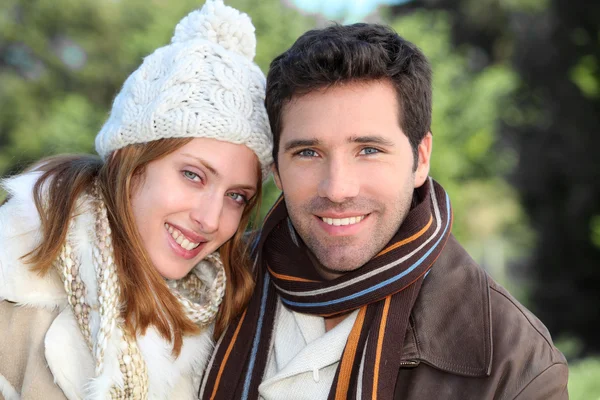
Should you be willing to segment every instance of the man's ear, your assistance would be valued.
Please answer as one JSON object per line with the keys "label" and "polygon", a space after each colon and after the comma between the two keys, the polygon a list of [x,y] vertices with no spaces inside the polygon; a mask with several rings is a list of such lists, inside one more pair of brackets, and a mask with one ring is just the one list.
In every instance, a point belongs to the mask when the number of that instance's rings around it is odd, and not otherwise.
{"label": "man's ear", "polygon": [[430,166],[430,161],[432,150],[432,142],[433,140],[431,132],[428,132],[423,138],[420,143],[418,147],[418,161],[416,170],[414,176],[414,188],[421,187],[426,180],[429,174]]}
{"label": "man's ear", "polygon": [[283,191],[281,182],[277,167],[274,162],[272,166],[273,167],[271,167],[274,179],[274,181],[279,190]]}

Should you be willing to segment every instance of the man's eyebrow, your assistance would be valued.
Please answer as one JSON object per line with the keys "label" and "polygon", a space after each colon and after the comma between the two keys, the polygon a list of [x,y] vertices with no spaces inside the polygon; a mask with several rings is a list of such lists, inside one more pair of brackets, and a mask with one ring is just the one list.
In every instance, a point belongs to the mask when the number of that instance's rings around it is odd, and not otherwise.
{"label": "man's eyebrow", "polygon": [[386,138],[376,135],[369,135],[365,136],[354,136],[349,138],[348,141],[349,143],[370,144],[378,144],[384,146],[393,147],[394,143]]}
{"label": "man's eyebrow", "polygon": [[294,139],[296,140],[291,140],[285,143],[284,148],[284,152],[287,152],[296,148],[303,147],[308,147],[317,146],[321,143],[319,140],[315,139]]}
{"label": "man's eyebrow", "polygon": [[182,153],[182,155],[193,159],[204,166],[211,174],[218,178],[221,177],[219,173],[210,163],[203,159],[199,157],[186,153]]}

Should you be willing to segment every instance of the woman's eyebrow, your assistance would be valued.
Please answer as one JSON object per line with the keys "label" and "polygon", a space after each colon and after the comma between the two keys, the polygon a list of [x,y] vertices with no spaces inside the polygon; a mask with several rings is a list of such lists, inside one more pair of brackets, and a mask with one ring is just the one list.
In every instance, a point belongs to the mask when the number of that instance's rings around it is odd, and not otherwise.
{"label": "woman's eyebrow", "polygon": [[188,153],[182,153],[182,155],[193,159],[202,165],[213,175],[218,178],[220,175],[218,171],[207,161],[197,156],[192,155]]}
{"label": "woman's eyebrow", "polygon": [[[197,156],[192,155],[188,153],[182,153],[183,156],[193,159],[205,167],[214,177],[219,178],[221,177],[220,173],[207,161]],[[255,192],[257,191],[256,185],[238,184],[240,185],[234,185],[231,189],[241,189],[250,191]]]}

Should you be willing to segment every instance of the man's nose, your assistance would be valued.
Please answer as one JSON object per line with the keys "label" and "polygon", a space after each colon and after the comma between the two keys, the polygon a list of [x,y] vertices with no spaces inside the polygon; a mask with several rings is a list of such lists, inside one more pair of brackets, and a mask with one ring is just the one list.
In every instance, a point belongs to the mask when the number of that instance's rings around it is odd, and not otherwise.
{"label": "man's nose", "polygon": [[331,160],[328,165],[323,177],[319,185],[318,190],[319,196],[326,198],[335,203],[342,203],[350,198],[356,197],[360,191],[360,184],[356,174],[354,172],[350,162],[341,160]]}

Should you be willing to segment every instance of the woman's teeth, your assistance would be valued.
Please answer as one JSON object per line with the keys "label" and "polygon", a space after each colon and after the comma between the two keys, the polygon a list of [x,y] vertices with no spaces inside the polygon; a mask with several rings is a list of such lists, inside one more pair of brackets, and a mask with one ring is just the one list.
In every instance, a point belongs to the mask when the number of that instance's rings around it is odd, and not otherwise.
{"label": "woman's teeth", "polygon": [[165,227],[176,242],[184,249],[189,251],[194,249],[198,247],[200,243],[191,242],[184,236],[182,232],[170,226],[169,224],[165,223]]}
{"label": "woman's teeth", "polygon": [[330,225],[337,226],[342,226],[355,224],[360,222],[364,219],[366,215],[362,215],[362,216],[351,217],[338,219],[334,218],[327,218],[325,217],[321,218],[324,222]]}

